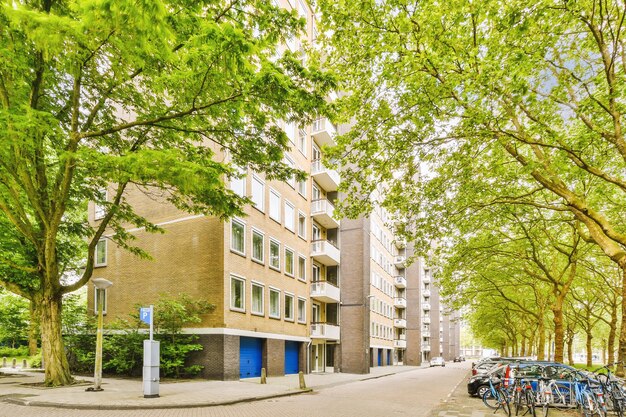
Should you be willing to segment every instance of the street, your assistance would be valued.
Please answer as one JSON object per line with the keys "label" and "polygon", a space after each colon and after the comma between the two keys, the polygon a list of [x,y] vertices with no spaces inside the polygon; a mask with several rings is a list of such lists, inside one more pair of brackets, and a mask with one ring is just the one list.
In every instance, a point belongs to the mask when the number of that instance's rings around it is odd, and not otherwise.
{"label": "street", "polygon": [[247,416],[269,417],[290,416],[352,416],[436,416],[436,410],[460,382],[463,390],[469,366],[468,362],[463,363],[450,363],[444,368],[434,368],[418,369],[389,376],[319,389],[312,393],[263,401],[244,403],[226,406],[186,409],[140,410],[76,410],[12,405],[0,402],[0,417],[115,417],[119,416],[132,417],[162,417]]}

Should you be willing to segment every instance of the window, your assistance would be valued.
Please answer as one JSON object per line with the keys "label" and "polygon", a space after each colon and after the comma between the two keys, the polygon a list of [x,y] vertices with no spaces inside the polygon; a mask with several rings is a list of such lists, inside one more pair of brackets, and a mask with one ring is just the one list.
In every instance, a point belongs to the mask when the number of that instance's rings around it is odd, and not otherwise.
{"label": "window", "polygon": [[95,266],[106,266],[107,264],[107,240],[105,239],[100,239],[96,245],[95,252]]}
{"label": "window", "polygon": [[252,314],[259,315],[264,315],[264,286],[256,283],[252,283],[251,296],[252,299],[251,304],[251,310]]}
{"label": "window", "polygon": [[246,193],[245,187],[246,185],[246,180],[244,174],[244,170],[236,166],[234,175],[231,181],[231,190],[236,194],[242,197],[244,197]]}
{"label": "window", "polygon": [[252,194],[251,198],[253,203],[254,203],[255,207],[261,211],[265,210],[264,202],[265,202],[264,198],[265,194],[264,191],[265,187],[263,181],[257,177],[253,175],[252,184]]}
{"label": "window", "polygon": [[103,188],[98,190],[96,194],[96,200],[94,204],[94,220],[98,220],[104,218],[106,214],[106,206],[100,203],[107,202],[107,190]]}
{"label": "window", "polygon": [[269,214],[271,218],[281,224],[281,198],[279,193],[272,189],[270,189]]}
{"label": "window", "polygon": [[106,314],[107,310],[107,289],[99,289],[94,287],[94,313],[98,315],[98,310],[100,305],[99,302],[99,295],[102,294],[102,298],[103,302],[102,304],[103,308],[103,314]]}
{"label": "window", "polygon": [[298,270],[298,278],[303,281],[306,281],[306,257],[299,255],[298,260],[298,265],[299,269]]}
{"label": "window", "polygon": [[298,214],[298,236],[304,239],[306,239],[306,216],[304,213],[300,212]]}
{"label": "window", "polygon": [[272,239],[270,241],[270,261],[269,263],[270,267],[276,269],[280,271],[280,243]]}
{"label": "window", "polygon": [[306,300],[301,298],[298,298],[298,316],[297,318],[299,323],[306,323]]}
{"label": "window", "polygon": [[284,306],[284,314],[285,320],[289,321],[293,321],[294,319],[294,296],[286,293],[285,295]]}
{"label": "window", "polygon": [[298,182],[298,190],[299,194],[303,196],[305,199],[307,196],[307,191],[306,189],[307,185],[307,181],[305,180]]}
{"label": "window", "polygon": [[289,202],[285,200],[285,227],[292,232],[295,231],[294,218],[295,213],[295,209],[293,205]]}
{"label": "window", "polygon": [[295,261],[294,256],[294,251],[290,249],[286,248],[285,249],[285,274],[292,276],[294,276],[295,272],[295,268],[294,265]]}
{"label": "window", "polygon": [[244,223],[235,219],[231,219],[231,250],[241,255],[245,255],[245,238],[244,240],[245,232],[245,227]]}
{"label": "window", "polygon": [[269,317],[274,318],[280,318],[280,291],[276,289],[270,287],[269,298]]}
{"label": "window", "polygon": [[261,263],[264,263],[264,235],[261,231],[253,230],[252,235],[252,259]]}
{"label": "window", "polygon": [[[293,159],[288,155],[285,155],[284,159],[284,163],[291,168],[295,168],[295,163]],[[292,175],[292,176],[287,182],[288,185],[295,189],[295,184],[296,180],[295,175]]]}
{"label": "window", "polygon": [[306,157],[307,134],[305,129],[301,128],[298,131],[298,150]]}
{"label": "window", "polygon": [[320,280],[320,267],[317,265],[313,265],[312,270],[312,282],[319,282]]}
{"label": "window", "polygon": [[290,142],[295,144],[296,129],[296,125],[295,122],[286,122],[285,125],[284,130]]}
{"label": "window", "polygon": [[231,285],[230,308],[233,310],[241,311],[245,311],[245,282],[242,278],[231,276]]}

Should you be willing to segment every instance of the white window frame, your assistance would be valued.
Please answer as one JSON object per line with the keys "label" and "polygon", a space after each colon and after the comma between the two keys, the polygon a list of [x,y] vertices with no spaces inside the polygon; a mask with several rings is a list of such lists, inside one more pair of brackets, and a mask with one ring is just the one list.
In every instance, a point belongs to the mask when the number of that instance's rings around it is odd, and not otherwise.
{"label": "white window frame", "polygon": [[[299,237],[306,240],[307,221],[307,217],[305,213],[299,210],[298,211],[298,217],[297,226],[298,230],[297,233]],[[304,222],[301,227],[300,219],[304,219]]]}
{"label": "white window frame", "polygon": [[[290,167],[291,168],[295,168],[296,166],[295,161],[290,155],[286,154],[284,156],[284,163]],[[294,189],[296,188],[296,177],[294,173],[287,181],[286,181],[289,186]]]}
{"label": "white window frame", "polygon": [[[281,211],[282,207],[281,201],[281,194],[274,189],[270,187],[269,208],[269,217],[280,224],[282,221]],[[273,203],[273,196],[278,198],[276,207]]]}
{"label": "white window frame", "polygon": [[[297,319],[298,323],[305,324],[306,324],[306,310],[307,308],[306,303],[306,299],[302,297],[298,297],[297,300]],[[300,307],[300,302],[303,302],[303,305],[302,310]],[[302,313],[302,319],[300,316],[301,311]]]}
{"label": "white window frame", "polygon": [[[261,212],[265,212],[265,183],[262,179],[255,175],[252,176],[251,197],[253,204],[254,202],[254,207],[261,211]],[[258,203],[255,199],[255,194],[254,192],[255,188],[255,184],[260,184],[261,188],[261,199]]]}
{"label": "white window frame", "polygon": [[[298,183],[298,192],[303,198],[307,199],[307,188],[308,180],[304,179],[306,180],[300,181]],[[303,188],[302,186],[303,184]]]}
{"label": "white window frame", "polygon": [[[269,297],[268,304],[269,308],[268,315],[270,318],[279,319],[281,318],[281,310],[282,306],[281,299],[281,290],[277,288],[273,287],[269,287]],[[272,311],[271,300],[271,296],[272,292],[277,293],[278,295],[277,301],[278,305],[277,304],[278,315],[273,315]]]}
{"label": "white window frame", "polygon": [[[250,308],[251,314],[258,316],[263,316],[265,315],[264,311],[265,299],[264,300],[265,294],[265,285],[262,283],[255,281],[251,281],[251,303]],[[260,288],[261,290],[261,310],[259,311],[255,311],[254,308],[254,287]]]}
{"label": "white window frame", "polygon": [[[276,239],[270,237],[269,252],[269,261],[268,263],[270,268],[276,270],[280,272],[281,270],[281,242]],[[272,256],[272,243],[276,243],[278,246],[278,255],[277,264],[278,266],[273,265]]]}
{"label": "white window frame", "polygon": [[[319,265],[313,264],[312,267],[312,281],[310,282],[319,282],[321,277],[321,268]],[[317,275],[317,281],[314,281],[316,278]],[[317,271],[317,274],[315,274],[315,271]]]}
{"label": "white window frame", "polygon": [[[284,248],[284,269],[285,275],[292,277],[295,277],[296,271],[296,251],[289,247],[285,245]],[[291,272],[288,271],[288,260],[287,253],[291,253]]]}
{"label": "white window frame", "polygon": [[[236,194],[241,197],[244,197],[246,194],[246,177],[243,169],[239,167],[235,167],[234,169],[236,172],[235,176],[231,179],[230,184],[230,189]],[[242,175],[239,179],[238,175]]]}
{"label": "white window frame", "polygon": [[[264,264],[265,244],[265,233],[264,233],[258,229],[252,227],[251,240],[251,258],[252,260],[261,264]],[[255,257],[254,250],[255,252],[254,242],[254,238],[256,234],[262,238],[262,242],[261,255],[260,259]]]}
{"label": "white window frame", "polygon": [[[307,264],[306,260],[307,260],[306,256],[302,255],[303,254],[298,254],[298,279],[304,282],[306,282],[306,278],[307,274],[306,275],[307,268]],[[303,267],[300,263],[300,260],[304,260],[304,262]]]}
{"label": "white window frame", "polygon": [[[245,312],[246,300],[246,282],[245,278],[234,274],[230,274],[229,298],[230,310],[240,312]],[[241,283],[242,288],[242,292],[241,303],[242,307],[238,307],[233,305],[233,281],[237,281]]]}
{"label": "white window frame", "polygon": [[298,128],[298,130],[297,147],[301,154],[306,157],[307,155],[307,149],[308,135],[306,131],[306,128]]}
{"label": "white window frame", "polygon": [[108,295],[108,289],[99,289],[94,286],[94,313],[98,315],[98,309],[99,305],[98,300],[98,293],[101,291],[105,292],[104,293],[103,314],[104,315],[108,314],[107,313]]}
{"label": "white window frame", "polygon": [[[289,201],[285,199],[284,208],[284,225],[286,229],[291,231],[295,233],[295,216],[296,212],[295,205]],[[291,210],[291,216],[288,216],[288,206]],[[291,223],[291,225],[288,224],[288,219],[290,219]]]}
{"label": "white window frame", "polygon": [[[94,220],[99,220],[105,217],[106,215],[106,206],[98,204],[98,202],[94,201]],[[105,188],[100,188],[97,193],[104,201],[108,201],[108,190]]]}
{"label": "white window frame", "polygon": [[[245,257],[246,243],[246,223],[242,220],[238,218],[232,218],[230,228],[230,251],[234,253],[238,254]],[[233,223],[237,223],[243,227],[243,237],[242,235],[243,250],[241,251],[233,246],[234,241],[233,236]]]}
{"label": "white window frame", "polygon": [[284,311],[284,320],[287,321],[294,322],[295,320],[295,311],[294,313],[295,307],[294,308],[295,299],[295,295],[292,293],[285,292],[284,295],[284,300],[285,300],[283,304],[286,309],[287,305],[287,301],[286,303],[287,298],[291,298],[291,302],[290,317],[287,316],[287,311]]}
{"label": "white window frame", "polygon": [[[107,265],[108,257],[108,239],[104,238],[101,238],[97,243],[95,248],[94,251],[94,267],[103,267]],[[104,245],[104,260],[103,262],[99,262],[98,252],[98,248],[101,244],[102,242]]]}

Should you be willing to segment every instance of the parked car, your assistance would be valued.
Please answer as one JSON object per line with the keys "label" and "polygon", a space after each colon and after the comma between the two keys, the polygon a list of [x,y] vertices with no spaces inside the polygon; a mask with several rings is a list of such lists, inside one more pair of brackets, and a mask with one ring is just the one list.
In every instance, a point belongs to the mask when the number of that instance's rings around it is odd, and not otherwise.
{"label": "parked car", "polygon": [[465,360],[465,358],[461,356],[460,356],[453,358],[453,362],[461,362]]}
{"label": "parked car", "polygon": [[468,394],[472,396],[478,396],[481,398],[488,389],[489,391],[489,379],[492,377],[497,377],[498,379],[502,379],[505,373],[506,369],[506,365],[502,363],[499,363],[492,369],[486,373],[472,376],[470,378],[467,385]]}
{"label": "parked car", "polygon": [[430,361],[430,367],[436,366],[440,366],[445,367],[445,360],[442,358],[444,357],[432,357]]}

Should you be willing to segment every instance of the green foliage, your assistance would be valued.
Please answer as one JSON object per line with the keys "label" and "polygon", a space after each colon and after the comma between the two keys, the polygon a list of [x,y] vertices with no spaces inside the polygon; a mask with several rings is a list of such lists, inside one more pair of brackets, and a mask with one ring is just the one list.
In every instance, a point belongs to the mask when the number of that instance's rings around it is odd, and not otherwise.
{"label": "green foliage", "polygon": [[[195,376],[202,371],[202,366],[188,364],[190,353],[202,350],[202,346],[196,343],[197,335],[182,334],[183,326],[198,323],[203,315],[213,310],[214,306],[203,300],[194,300],[184,293],[176,298],[162,295],[154,308],[155,332],[155,339],[160,341],[160,368],[162,376],[175,378]],[[112,374],[131,376],[141,376],[143,363],[143,341],[147,339],[145,324],[139,320],[139,313],[131,313],[128,319],[119,319],[107,326],[103,340],[103,372]],[[65,304],[68,313],[63,316],[76,330],[64,333],[69,359],[73,372],[82,373],[93,372],[95,356],[95,333],[96,325],[93,315],[87,313],[85,305],[78,297],[68,297]]]}
{"label": "green foliage", "polygon": [[0,297],[0,345],[5,345],[11,348],[17,348],[18,346],[26,343],[28,339],[29,313],[29,301],[21,297],[8,294],[2,294]]}
{"label": "green foliage", "polygon": [[18,347],[0,347],[0,357],[4,357],[11,358],[28,356],[29,352],[27,346],[22,346]]}

